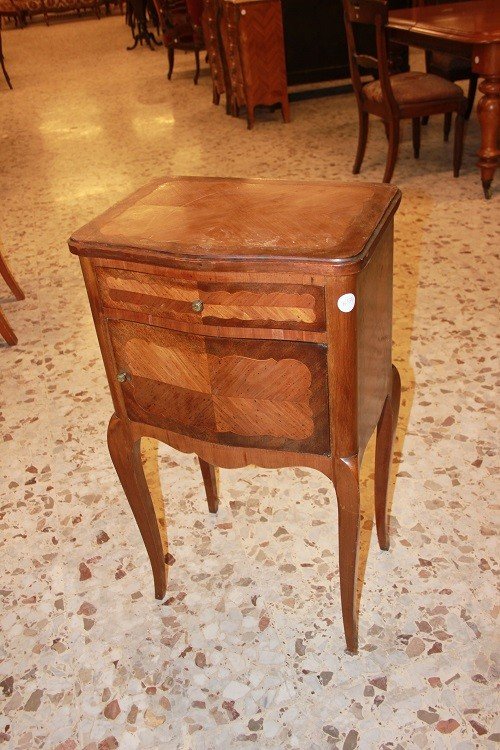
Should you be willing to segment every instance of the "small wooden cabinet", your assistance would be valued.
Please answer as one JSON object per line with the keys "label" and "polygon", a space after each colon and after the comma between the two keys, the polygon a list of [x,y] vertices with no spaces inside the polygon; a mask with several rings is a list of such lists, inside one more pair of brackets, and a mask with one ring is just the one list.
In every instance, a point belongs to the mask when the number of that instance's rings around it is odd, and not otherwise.
{"label": "small wooden cabinet", "polygon": [[222,0],[221,22],[221,34],[230,82],[230,103],[231,113],[237,115],[240,107],[246,107],[248,128],[252,129],[254,122],[254,110],[257,105],[270,105],[281,104],[283,120],[288,123],[290,119],[281,4],[281,0]]}
{"label": "small wooden cabinet", "polygon": [[358,648],[356,577],[359,541],[359,465],[369,437],[377,428],[375,487],[376,524],[380,547],[388,549],[387,490],[393,438],[399,404],[399,377],[391,362],[393,216],[401,196],[396,188],[384,185],[190,178],[177,178],[150,184],[74,234],[69,243],[72,252],[79,254],[116,412],[109,424],[108,441],[112,459],[138,524],[151,561],[157,598],[165,597],[166,568],[159,524],[145,478],[139,451],[141,437],[155,437],[177,449],[198,454],[210,511],[218,510],[218,489],[213,466],[236,467],[252,464],[269,467],[305,465],[321,471],[334,482],[339,503],[339,564],[342,613],[348,649],[354,653]]}

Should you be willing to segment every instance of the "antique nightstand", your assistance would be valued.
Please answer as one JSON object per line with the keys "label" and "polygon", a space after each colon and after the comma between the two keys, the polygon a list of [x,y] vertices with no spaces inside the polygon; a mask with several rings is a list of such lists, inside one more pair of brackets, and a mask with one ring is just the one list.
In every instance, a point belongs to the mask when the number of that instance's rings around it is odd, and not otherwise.
{"label": "antique nightstand", "polygon": [[231,468],[254,464],[264,467],[307,466],[321,471],[334,482],[338,501],[340,587],[344,628],[349,652],[358,651],[356,589],[360,518],[359,467],[369,436],[377,428],[375,484],[376,527],[381,548],[389,548],[386,501],[393,438],[400,398],[399,375],[391,363],[393,217],[401,198],[398,189],[385,185],[194,178],[175,178],[152,182],[71,236],[69,247],[80,259],[115,408],[109,425],[108,442],[113,462],[138,524],[151,561],[157,599],[166,594],[166,569],[160,530],[140,459],[140,437],[153,437],[181,451],[198,454],[210,511],[217,512],[218,494],[214,466]]}

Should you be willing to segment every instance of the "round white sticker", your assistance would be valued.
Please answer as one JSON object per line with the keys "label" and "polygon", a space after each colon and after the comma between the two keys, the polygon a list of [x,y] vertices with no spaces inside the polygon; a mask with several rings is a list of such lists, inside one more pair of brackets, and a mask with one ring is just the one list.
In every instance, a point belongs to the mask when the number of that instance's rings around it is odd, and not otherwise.
{"label": "round white sticker", "polygon": [[341,296],[340,296],[337,303],[339,310],[345,313],[352,311],[355,305],[355,295],[352,293],[347,293]]}

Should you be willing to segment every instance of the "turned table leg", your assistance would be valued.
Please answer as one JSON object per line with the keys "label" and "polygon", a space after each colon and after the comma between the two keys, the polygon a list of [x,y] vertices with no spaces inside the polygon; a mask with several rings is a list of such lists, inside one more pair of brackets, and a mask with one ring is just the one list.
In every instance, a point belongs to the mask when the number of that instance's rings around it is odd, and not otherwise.
{"label": "turned table leg", "polygon": [[377,532],[380,549],[389,550],[388,509],[387,505],[388,493],[388,486],[393,445],[399,410],[401,389],[400,375],[397,369],[393,364],[392,371],[392,391],[387,397],[377,427],[375,469],[375,512]]}
{"label": "turned table leg", "polygon": [[500,103],[500,76],[487,76],[479,84],[479,89],[483,95],[477,106],[477,113],[481,128],[481,146],[478,152],[479,159],[478,164],[481,171],[481,178],[485,197],[490,199],[492,192],[491,187],[497,164],[499,155]]}
{"label": "turned table leg", "polygon": [[354,654],[358,652],[358,614],[357,577],[359,550],[360,524],[360,500],[358,456],[352,456],[348,458],[339,458],[335,460],[334,475],[334,480],[338,506],[339,536],[339,568],[341,603],[344,628],[348,652]]}
{"label": "turned table leg", "polygon": [[161,527],[155,512],[154,506],[144,472],[140,449],[140,439],[133,439],[126,423],[113,414],[108,427],[108,446],[113,463],[135,518],[148,553],[153,573],[155,592],[156,599],[163,599],[166,593],[167,573],[161,535]]}
{"label": "turned table leg", "polygon": [[201,469],[209,510],[212,513],[217,513],[219,502],[217,477],[216,472],[216,468],[212,465],[198,457],[199,464]]}

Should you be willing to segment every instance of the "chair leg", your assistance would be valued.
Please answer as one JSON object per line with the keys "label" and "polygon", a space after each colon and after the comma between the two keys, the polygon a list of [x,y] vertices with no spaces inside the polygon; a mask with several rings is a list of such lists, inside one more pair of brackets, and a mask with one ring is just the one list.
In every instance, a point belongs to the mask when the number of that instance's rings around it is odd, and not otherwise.
{"label": "chair leg", "polygon": [[465,114],[465,120],[468,120],[472,111],[477,87],[477,82],[478,78],[476,74],[472,74],[469,81],[469,86],[467,98],[467,108]]}
{"label": "chair leg", "polygon": [[458,112],[456,117],[455,126],[454,151],[453,160],[453,171],[454,177],[458,178],[461,166],[463,150],[464,132],[464,112]]}
{"label": "chair leg", "polygon": [[415,159],[418,159],[420,154],[421,130],[421,123],[419,117],[414,117],[416,118],[412,118],[412,130],[413,150]]}
{"label": "chair leg", "polygon": [[359,127],[357,151],[353,168],[353,174],[359,174],[366,148],[368,134],[369,116],[367,112],[359,111]]}
{"label": "chair leg", "polygon": [[3,278],[18,301],[25,299],[25,295],[17,282],[13,276],[4,259],[0,251],[0,274]]}
{"label": "chair leg", "polygon": [[425,126],[428,124],[429,120],[429,116],[425,116],[421,118],[421,123],[424,127]]}
{"label": "chair leg", "polygon": [[197,85],[199,79],[200,71],[200,54],[198,49],[195,49],[194,53],[195,55],[195,61],[196,65],[194,79],[194,84]]}
{"label": "chair leg", "polygon": [[7,319],[0,308],[0,336],[5,339],[8,345],[12,346],[16,345],[18,340]]}
{"label": "chair leg", "polygon": [[167,52],[168,50],[168,60],[169,66],[167,76],[168,80],[171,80],[172,75],[174,66],[174,56],[175,52],[173,46],[169,46]]}
{"label": "chair leg", "polygon": [[383,181],[385,183],[390,183],[394,170],[398,154],[400,134],[400,124],[399,120],[392,120],[389,124],[389,145],[386,166]]}
{"label": "chair leg", "polygon": [[444,142],[448,142],[451,129],[452,119],[452,113],[450,112],[446,112],[444,118],[444,125],[443,132]]}
{"label": "chair leg", "polygon": [[215,105],[219,105],[220,99],[220,95],[214,83],[213,86],[213,104]]}

